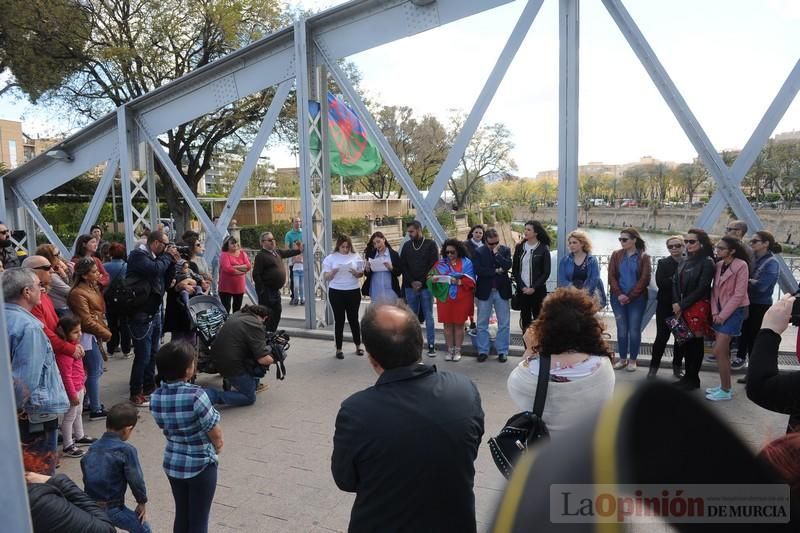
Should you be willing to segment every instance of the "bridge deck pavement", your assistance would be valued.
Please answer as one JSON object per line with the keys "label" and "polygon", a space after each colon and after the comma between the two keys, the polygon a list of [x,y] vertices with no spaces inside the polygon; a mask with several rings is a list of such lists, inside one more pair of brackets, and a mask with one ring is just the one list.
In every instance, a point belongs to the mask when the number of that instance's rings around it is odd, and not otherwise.
{"label": "bridge deck pavement", "polygon": [[[259,394],[256,404],[250,407],[221,409],[225,443],[220,459],[218,487],[212,508],[210,530],[214,532],[313,532],[346,531],[353,495],[339,491],[330,476],[330,460],[335,416],[341,401],[350,394],[373,384],[376,377],[365,358],[357,357],[346,344],[345,360],[334,359],[333,343],[328,340],[297,338],[292,340],[286,381],[280,383],[268,374],[269,391]],[[138,449],[148,489],[148,515],[155,532],[170,532],[173,516],[173,502],[168,482],[161,468],[164,440],[147,409],[142,409],[139,423],[130,442]],[[475,381],[482,396],[487,435],[495,433],[516,409],[507,394],[505,384],[507,375],[520,358],[512,356],[505,366],[492,359],[482,365],[470,356],[457,363],[447,363],[440,352],[435,359],[425,359],[449,370],[461,372]],[[787,417],[765,411],[747,400],[742,385],[736,385],[734,401],[713,406],[755,450],[784,431]],[[479,531],[485,531],[505,482],[494,466],[486,445],[482,443],[476,465],[475,490]],[[107,371],[102,379],[102,398],[106,406],[125,400],[131,361],[114,356],[107,364]],[[79,460],[63,458],[60,470],[81,484]],[[634,382],[644,379],[644,371],[616,373],[618,382]],[[88,422],[84,423],[88,434],[99,437],[104,429],[103,422]],[[200,375],[199,383],[220,387],[220,377]],[[704,387],[717,383],[715,374],[703,372]],[[129,506],[135,505],[128,491]]]}

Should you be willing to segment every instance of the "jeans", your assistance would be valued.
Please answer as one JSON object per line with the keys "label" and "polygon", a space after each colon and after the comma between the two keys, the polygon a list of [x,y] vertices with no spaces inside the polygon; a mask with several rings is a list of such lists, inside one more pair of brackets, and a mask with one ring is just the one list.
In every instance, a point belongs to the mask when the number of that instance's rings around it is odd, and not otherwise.
{"label": "jeans", "polygon": [[292,295],[291,297],[293,301],[298,302],[304,302],[303,290],[304,274],[304,270],[296,270],[292,269],[292,276],[293,284]]}
{"label": "jeans", "polygon": [[107,508],[105,511],[114,526],[115,527],[131,533],[151,533],[151,530],[147,522],[141,522],[134,511],[124,506],[120,507]]}
{"label": "jeans", "polygon": [[419,314],[420,306],[424,316],[426,328],[427,340],[427,344],[431,345],[435,344],[435,325],[433,315],[433,297],[428,289],[424,288],[417,292],[410,288],[406,288],[404,291],[406,303],[415,314]]}
{"label": "jeans", "polygon": [[488,354],[490,349],[490,343],[488,329],[488,325],[493,307],[497,318],[497,334],[495,340],[495,347],[498,354],[507,354],[510,340],[510,301],[502,298],[497,289],[492,289],[489,298],[486,300],[476,299],[477,303],[477,342],[479,354]]}
{"label": "jeans", "polygon": [[617,330],[618,352],[621,360],[627,360],[630,354],[630,359],[635,361],[638,358],[641,341],[641,330],[643,315],[647,305],[647,297],[640,297],[635,299],[626,305],[621,305],[616,297],[612,297],[612,308],[615,317]]}
{"label": "jeans", "polygon": [[361,345],[361,336],[359,319],[358,315],[361,299],[361,294],[360,289],[345,290],[341,290],[330,288],[328,293],[329,301],[333,311],[335,326],[335,343],[337,351],[341,351],[343,342],[343,336],[345,316],[349,322],[354,344]]}
{"label": "jeans", "polygon": [[202,472],[192,478],[180,479],[167,476],[172,490],[175,504],[175,515],[173,533],[207,533],[210,510],[216,487],[217,479],[217,464],[209,464]]}
{"label": "jeans", "polygon": [[129,385],[131,396],[142,394],[146,391],[155,390],[155,355],[159,348],[162,324],[160,311],[148,319],[146,316],[143,321],[134,316],[128,323],[134,350],[134,360],[132,365]]}
{"label": "jeans", "polygon": [[86,390],[91,412],[99,412],[102,408],[100,397],[99,383],[103,372],[103,362],[102,355],[96,340],[92,340],[92,350],[87,350],[83,362],[86,375]]}
{"label": "jeans", "polygon": [[232,406],[243,406],[252,405],[256,400],[256,388],[259,382],[259,379],[247,374],[242,374],[237,376],[226,378],[235,390],[226,391],[222,391],[212,388],[206,388],[205,390],[212,404],[217,404],[219,403]]}

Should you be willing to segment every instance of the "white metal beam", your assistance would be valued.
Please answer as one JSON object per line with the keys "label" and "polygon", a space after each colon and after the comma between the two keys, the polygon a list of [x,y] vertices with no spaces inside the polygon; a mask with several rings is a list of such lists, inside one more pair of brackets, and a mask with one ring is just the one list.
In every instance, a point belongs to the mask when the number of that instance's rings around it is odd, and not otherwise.
{"label": "white metal beam", "polygon": [[501,53],[472,108],[464,124],[429,190],[425,198],[426,203],[430,209],[434,209],[445,189],[450,179],[495,95],[497,90],[539,11],[544,0],[528,0]]}
{"label": "white metal beam", "polygon": [[126,248],[129,252],[134,249],[136,240],[133,230],[134,225],[132,207],[133,205],[131,187],[131,177],[133,157],[132,134],[127,106],[123,105],[117,108],[117,126],[119,153],[119,167],[120,173],[123,204],[123,216],[125,228],[125,236]]}
{"label": "white metal beam", "polygon": [[[11,188],[13,192],[17,197],[19,201],[36,223],[33,227],[37,224],[49,241],[59,249],[63,257],[69,257],[69,250],[54,231],[33,201],[21,190],[12,185]],[[32,235],[27,235],[29,246],[29,255],[33,254],[35,250],[35,230]]]}
{"label": "white metal beam", "polygon": [[[95,223],[107,198],[110,189],[113,183],[113,179],[118,167],[119,162],[118,158],[113,158],[106,161],[106,166],[82,222],[79,231],[79,235],[88,234],[92,225]],[[74,252],[74,242],[73,244],[73,254]]]}
{"label": "white metal beam", "polygon": [[[333,77],[351,105],[355,108],[357,114],[369,133],[371,138],[377,145],[380,150],[387,165],[392,171],[400,184],[408,195],[416,209],[421,221],[429,230],[436,241],[441,245],[448,236],[435,216],[433,210],[429,208],[417,187],[372,116],[355,90],[347,76],[334,61],[324,58]],[[327,148],[323,146],[323,151]]]}

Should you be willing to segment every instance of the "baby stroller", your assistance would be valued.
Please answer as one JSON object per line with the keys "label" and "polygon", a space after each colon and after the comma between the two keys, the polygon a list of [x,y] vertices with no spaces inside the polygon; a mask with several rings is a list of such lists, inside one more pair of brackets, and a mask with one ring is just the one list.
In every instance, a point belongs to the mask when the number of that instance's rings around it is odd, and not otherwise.
{"label": "baby stroller", "polygon": [[199,295],[191,298],[187,308],[197,340],[197,348],[198,354],[197,371],[216,375],[217,371],[211,357],[211,346],[217,334],[222,327],[227,318],[227,313],[219,299],[213,296]]}

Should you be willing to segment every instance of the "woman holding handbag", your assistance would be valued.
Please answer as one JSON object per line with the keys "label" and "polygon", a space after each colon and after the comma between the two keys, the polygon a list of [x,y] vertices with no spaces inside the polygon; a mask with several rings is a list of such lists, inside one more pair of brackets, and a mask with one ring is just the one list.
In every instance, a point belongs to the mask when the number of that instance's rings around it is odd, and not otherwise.
{"label": "woman holding handbag", "polygon": [[619,359],[614,365],[614,369],[624,369],[630,372],[637,370],[637,360],[641,343],[641,326],[645,309],[647,305],[648,287],[651,277],[651,265],[650,258],[645,252],[646,244],[635,228],[628,228],[620,232],[619,242],[622,248],[613,253],[609,262],[608,279],[611,290],[611,304],[616,323]]}
{"label": "woman holding handbag", "polygon": [[[657,264],[656,275],[656,282],[658,289],[657,295],[656,318],[657,334],[652,346],[652,355],[647,377],[654,378],[658,370],[671,331],[667,323],[667,318],[673,315],[672,307],[673,277],[683,259],[684,244],[682,235],[675,235],[665,240],[669,255],[660,259]],[[673,345],[673,372],[676,378],[681,378],[681,366],[683,347],[677,341]]]}
{"label": "woman holding handbag", "polygon": [[699,372],[702,365],[705,336],[713,337],[713,332],[710,327],[710,299],[711,285],[714,275],[713,247],[706,232],[698,228],[692,228],[685,236],[683,240],[687,255],[687,259],[678,268],[673,278],[672,310],[676,317],[684,320],[694,336],[683,344],[685,366],[684,376],[674,384],[685,391],[700,388]]}
{"label": "woman holding handbag", "polygon": [[706,389],[706,399],[713,401],[724,401],[732,399],[730,360],[730,343],[732,338],[740,335],[749,304],[748,289],[750,274],[750,265],[747,252],[740,240],[726,235],[720,239],[715,246],[718,261],[716,265],[714,281],[711,298],[711,311],[716,339],[713,350],[718,366],[720,378],[720,385]]}

